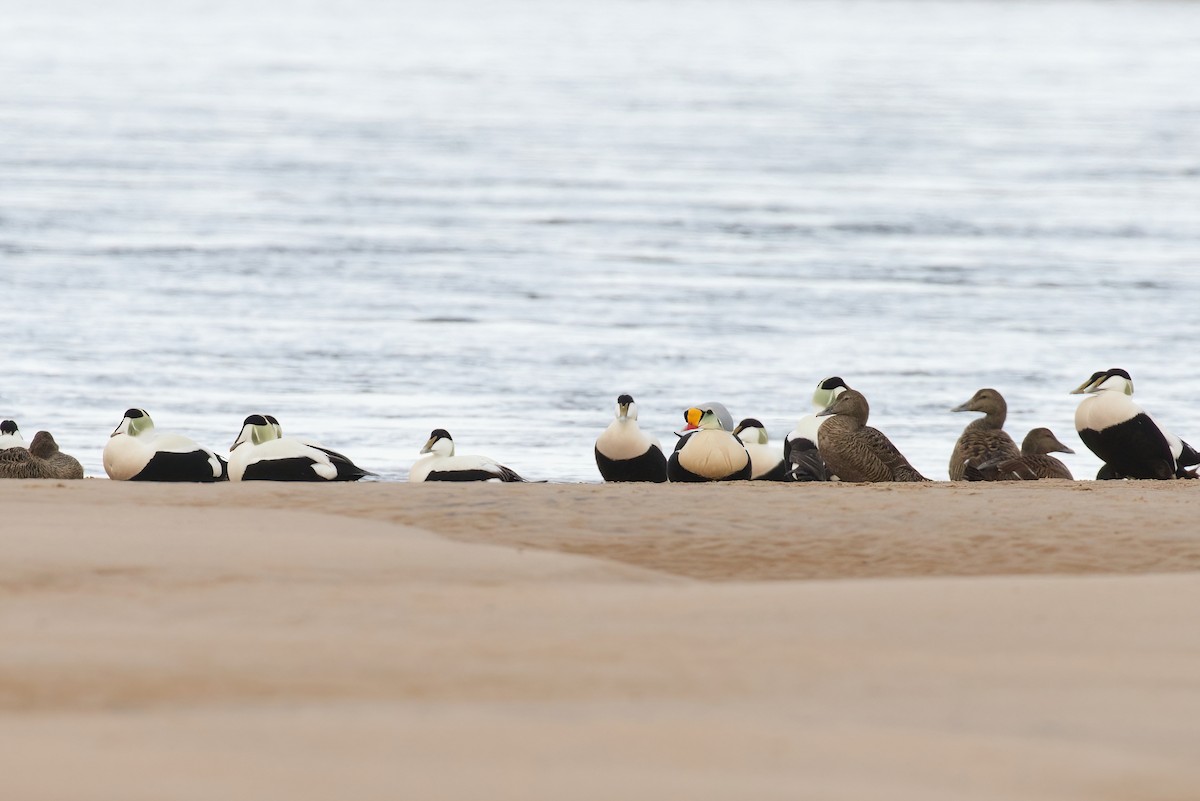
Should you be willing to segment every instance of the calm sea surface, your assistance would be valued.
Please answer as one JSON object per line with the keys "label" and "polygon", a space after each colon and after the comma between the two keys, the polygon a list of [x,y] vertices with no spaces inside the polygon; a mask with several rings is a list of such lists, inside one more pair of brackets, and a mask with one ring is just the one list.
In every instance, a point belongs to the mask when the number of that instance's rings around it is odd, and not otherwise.
{"label": "calm sea surface", "polygon": [[[971,416],[947,412],[984,385],[1008,397],[1013,436],[1043,424],[1080,450],[1069,391],[1095,370],[1118,366],[1133,373],[1140,402],[1176,433],[1200,446],[1200,2],[784,2],[773,0],[211,2],[0,2],[0,416],[17,418],[27,436],[46,427],[97,476],[102,446],[128,406],[145,407],[159,424],[224,451],[249,412],[274,412],[289,433],[321,441],[390,479],[403,478],[431,428],[449,428],[462,451],[490,454],[535,479],[598,481],[590,449],[622,391],[638,399],[644,425],[669,441],[686,405],[715,398],[781,437],[806,410],[816,381],[838,373],[872,400],[872,418],[927,476],[945,479],[949,448]],[[1086,451],[1065,461],[1087,478],[1100,464]]]}

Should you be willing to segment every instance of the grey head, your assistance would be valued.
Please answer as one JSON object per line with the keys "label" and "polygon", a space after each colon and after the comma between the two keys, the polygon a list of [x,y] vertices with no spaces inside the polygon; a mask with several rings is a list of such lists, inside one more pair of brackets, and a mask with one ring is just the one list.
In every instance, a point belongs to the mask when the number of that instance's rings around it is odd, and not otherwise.
{"label": "grey head", "polygon": [[717,402],[708,402],[704,403],[696,404],[696,407],[706,411],[711,410],[716,416],[720,423],[722,429],[726,431],[732,432],[735,426],[733,417],[724,404]]}

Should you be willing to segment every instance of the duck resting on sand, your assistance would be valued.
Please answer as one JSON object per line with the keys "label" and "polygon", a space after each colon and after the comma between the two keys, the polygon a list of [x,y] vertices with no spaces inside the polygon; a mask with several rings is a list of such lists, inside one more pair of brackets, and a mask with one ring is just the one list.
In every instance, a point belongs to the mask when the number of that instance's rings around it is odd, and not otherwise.
{"label": "duck resting on sand", "polygon": [[1075,416],[1076,429],[1085,445],[1105,463],[1097,475],[1097,479],[1151,479],[1196,478],[1196,471],[1185,469],[1200,464],[1200,454],[1188,444],[1159,425],[1155,419],[1132,400],[1133,383],[1129,373],[1119,367],[1098,372],[1070,393],[1091,395],[1078,405]]}
{"label": "duck resting on sand", "polygon": [[882,432],[866,425],[869,415],[869,404],[863,394],[848,388],[826,409],[818,414],[832,418],[821,426],[819,451],[830,472],[846,482],[922,482],[928,480],[915,469]]}
{"label": "duck resting on sand", "polygon": [[730,431],[725,429],[717,409],[692,407],[686,410],[684,414],[686,424],[675,450],[668,461],[668,477],[671,482],[697,482],[742,480],[751,478],[752,470],[750,455],[740,440]]}
{"label": "duck resting on sand", "polygon": [[78,460],[60,451],[56,442],[50,432],[40,431],[35,434],[27,449],[17,446],[0,450],[0,478],[49,479],[70,480],[84,478],[84,471]]}
{"label": "duck resting on sand", "polygon": [[409,482],[423,482],[442,481],[459,482],[482,481],[523,482],[528,481],[513,470],[486,456],[472,455],[456,455],[454,442],[446,429],[434,429],[420,452],[427,455],[413,464],[409,474]]}
{"label": "duck resting on sand", "polygon": [[598,469],[606,482],[652,482],[659,483],[667,481],[667,461],[659,441],[639,428],[637,406],[631,395],[623,394],[618,397],[615,418],[596,440],[594,447],[594,454]]}
{"label": "duck resting on sand", "polygon": [[964,480],[964,469],[967,462],[978,465],[997,459],[1018,458],[1021,454],[1012,438],[1003,430],[1007,412],[1006,401],[996,389],[984,388],[979,390],[966,402],[952,409],[951,412],[983,412],[985,416],[971,422],[967,425],[954,446],[948,468],[950,481]]}
{"label": "duck resting on sand", "polygon": [[1073,450],[1058,440],[1048,428],[1033,428],[1022,441],[1021,455],[1014,457],[999,457],[976,465],[969,460],[965,466],[964,479],[970,481],[1065,479],[1070,480],[1074,478],[1064,463],[1048,454],[1056,452],[1074,454]]}

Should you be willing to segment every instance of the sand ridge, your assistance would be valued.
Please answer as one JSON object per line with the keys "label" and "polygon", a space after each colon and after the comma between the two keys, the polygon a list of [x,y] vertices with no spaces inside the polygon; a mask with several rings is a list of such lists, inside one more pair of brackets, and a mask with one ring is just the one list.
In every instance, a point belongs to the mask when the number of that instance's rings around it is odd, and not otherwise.
{"label": "sand ridge", "polygon": [[[1200,525],[1195,525],[1200,482],[1013,482],[990,484],[951,483],[874,485],[739,483],[716,485],[477,485],[380,483],[305,487],[267,483],[204,486],[118,485],[99,480],[62,488],[92,503],[120,504],[131,498],[136,504],[301,510],[419,527],[454,540],[586,555],[676,575],[710,580],[819,579],[862,577],[1180,572],[1200,570]],[[24,481],[30,493],[51,488]]]}

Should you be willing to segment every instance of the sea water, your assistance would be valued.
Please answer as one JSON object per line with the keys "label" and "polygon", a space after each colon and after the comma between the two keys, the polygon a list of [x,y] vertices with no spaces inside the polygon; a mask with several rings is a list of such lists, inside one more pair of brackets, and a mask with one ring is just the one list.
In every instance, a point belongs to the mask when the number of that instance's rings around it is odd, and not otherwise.
{"label": "sea water", "polygon": [[27,437],[45,427],[96,476],[104,443],[128,406],[223,453],[250,412],[275,413],[287,433],[321,441],[388,479],[402,479],[432,427],[449,428],[462,452],[488,453],[535,480],[598,481],[591,445],[625,391],[638,399],[642,425],[670,444],[687,405],[712,399],[762,421],[778,441],[807,410],[816,381],[836,373],[869,397],[874,423],[929,477],[945,478],[949,449],[971,415],[948,412],[986,385],[1005,394],[1013,437],[1044,424],[1081,454],[1063,459],[1083,478],[1100,465],[1073,432],[1074,388],[1096,370],[1122,366],[1134,375],[1138,401],[1184,438],[1200,446],[1200,367],[1196,344],[1200,286],[1200,4],[1179,2],[793,2],[789,0],[485,0],[302,2],[1,2],[0,7],[0,416],[17,418]]}

